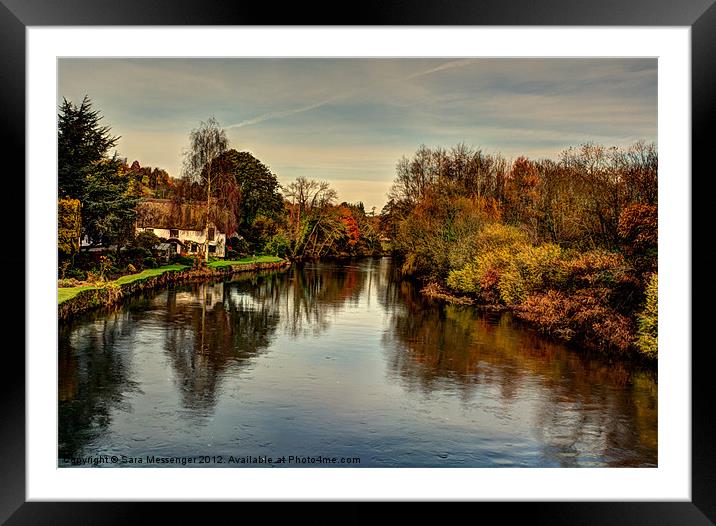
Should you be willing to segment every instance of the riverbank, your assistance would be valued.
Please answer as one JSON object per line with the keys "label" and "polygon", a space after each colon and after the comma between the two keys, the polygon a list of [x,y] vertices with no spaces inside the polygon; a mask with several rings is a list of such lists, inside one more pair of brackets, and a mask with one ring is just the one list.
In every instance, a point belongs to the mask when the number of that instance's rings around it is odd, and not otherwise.
{"label": "riverbank", "polygon": [[166,286],[215,279],[224,279],[241,272],[282,268],[291,265],[288,261],[273,256],[259,256],[261,257],[232,261],[219,260],[209,263],[207,267],[196,269],[180,264],[168,265],[154,269],[148,269],[136,274],[122,276],[116,280],[102,283],[81,285],[76,287],[64,287],[58,289],[58,319],[63,320],[96,307],[112,305],[133,294],[144,291]]}
{"label": "riverbank", "polygon": [[[639,351],[634,342],[636,334],[632,333],[628,336],[630,340],[621,350],[607,344],[604,340],[594,337],[593,329],[589,330],[590,325],[606,325],[610,322],[607,317],[602,318],[590,317],[588,309],[578,305],[563,319],[555,312],[544,313],[538,309],[533,311],[534,305],[519,305],[511,307],[496,303],[488,303],[481,301],[473,295],[457,294],[436,282],[429,282],[420,288],[420,294],[427,298],[448,304],[471,306],[484,312],[498,313],[505,312],[510,313],[514,319],[527,328],[531,328],[550,340],[562,342],[576,348],[583,348],[589,351],[638,361],[653,367],[657,364],[657,356],[645,355]],[[572,328],[570,323],[584,317],[580,326]]]}

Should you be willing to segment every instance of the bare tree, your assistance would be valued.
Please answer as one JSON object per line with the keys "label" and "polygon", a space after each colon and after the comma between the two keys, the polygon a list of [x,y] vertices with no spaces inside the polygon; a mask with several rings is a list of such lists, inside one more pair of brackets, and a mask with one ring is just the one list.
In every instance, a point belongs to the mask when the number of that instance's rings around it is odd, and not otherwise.
{"label": "bare tree", "polygon": [[214,169],[214,164],[228,148],[228,141],[225,130],[220,127],[217,120],[212,116],[206,121],[201,121],[199,127],[190,132],[190,147],[184,154],[183,175],[189,179],[198,182],[206,187],[207,202],[206,207],[206,216],[204,252],[205,260],[208,261],[209,255],[209,228],[212,185],[221,177],[221,172]]}
{"label": "bare tree", "polygon": [[332,205],[337,197],[336,191],[325,181],[308,180],[304,177],[300,177],[283,188],[284,195],[290,204],[289,221],[291,232],[292,244],[291,251],[293,255],[303,257],[312,240],[313,254],[318,245],[318,237],[322,234],[327,234],[333,231],[328,226],[333,213]]}

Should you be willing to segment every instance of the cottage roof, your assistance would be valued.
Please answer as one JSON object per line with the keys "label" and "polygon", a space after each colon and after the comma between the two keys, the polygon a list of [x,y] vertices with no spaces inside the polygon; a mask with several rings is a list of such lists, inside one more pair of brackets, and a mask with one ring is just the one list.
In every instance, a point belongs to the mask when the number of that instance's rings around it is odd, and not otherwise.
{"label": "cottage roof", "polygon": [[179,204],[169,199],[162,199],[148,198],[140,201],[137,206],[136,226],[142,228],[152,228],[194,230],[204,230],[206,223],[206,202],[196,201],[186,202]]}

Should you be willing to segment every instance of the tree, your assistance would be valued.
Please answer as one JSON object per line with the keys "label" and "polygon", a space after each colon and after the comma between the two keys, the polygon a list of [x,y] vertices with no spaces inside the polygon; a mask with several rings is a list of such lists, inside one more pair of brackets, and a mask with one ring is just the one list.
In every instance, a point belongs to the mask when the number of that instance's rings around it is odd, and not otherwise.
{"label": "tree", "polygon": [[101,117],[98,110],[94,110],[90,99],[86,95],[79,106],[64,98],[58,118],[58,183],[60,196],[78,199],[81,203],[82,234],[88,238],[91,245],[117,245],[117,250],[133,236],[133,224],[137,200],[130,186],[131,178],[116,154],[110,158],[108,153],[119,138],[110,134],[110,127],[100,125]]}
{"label": "tree", "polygon": [[506,179],[505,188],[505,219],[509,222],[528,225],[533,233],[536,229],[537,219],[536,205],[538,201],[539,179],[537,170],[534,164],[528,158],[520,156],[514,161]]}
{"label": "tree", "polygon": [[248,152],[240,152],[234,149],[230,149],[220,156],[215,164],[222,173],[233,175],[239,188],[241,199],[240,207],[236,208],[237,231],[256,248],[261,243],[262,231],[267,222],[281,220],[284,210],[283,199],[277,177],[270,169]]}
{"label": "tree", "polygon": [[60,199],[58,202],[58,250],[60,255],[65,258],[72,257],[78,252],[80,247],[81,227],[81,204],[79,200],[75,199]]}
{"label": "tree", "polygon": [[336,191],[325,181],[309,180],[303,177],[299,177],[285,187],[284,194],[289,202],[289,223],[286,237],[289,243],[289,256],[294,259],[301,259],[305,257],[318,257],[338,239],[344,233],[343,224],[340,220],[332,205],[337,197]]}
{"label": "tree", "polygon": [[[204,247],[205,258],[208,262],[209,254],[208,246],[209,240],[208,231],[211,218],[211,205],[212,191],[223,201],[230,201],[226,204],[237,204],[239,198],[235,179],[221,169],[217,161],[228,150],[228,141],[225,130],[220,127],[218,121],[212,116],[206,121],[201,121],[199,127],[190,131],[190,147],[185,153],[183,170],[185,178],[195,182],[199,182],[206,191],[206,231]],[[216,207],[220,210],[225,207]]]}
{"label": "tree", "polygon": [[134,223],[138,198],[133,193],[130,184],[131,178],[120,169],[121,163],[115,156],[112,159],[105,159],[93,165],[93,170],[85,177],[85,187],[82,195],[83,231],[93,245],[99,244],[107,246],[115,245],[117,251],[134,237]]}
{"label": "tree", "polygon": [[114,147],[120,137],[111,135],[109,127],[100,125],[102,117],[98,110],[93,110],[93,104],[89,97],[85,96],[79,106],[63,98],[58,119],[58,188],[60,197],[80,198],[84,188],[84,179],[93,164],[105,158],[110,148]]}

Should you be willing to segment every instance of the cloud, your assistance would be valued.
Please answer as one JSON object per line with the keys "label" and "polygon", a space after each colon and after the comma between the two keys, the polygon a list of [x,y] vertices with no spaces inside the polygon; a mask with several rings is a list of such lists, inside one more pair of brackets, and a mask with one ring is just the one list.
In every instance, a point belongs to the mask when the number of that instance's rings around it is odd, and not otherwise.
{"label": "cloud", "polygon": [[430,69],[415,73],[407,77],[406,76],[406,80],[410,80],[427,75],[441,71],[457,68],[463,67],[475,63],[478,59],[461,59],[459,60],[455,60],[441,64],[441,65]]}
{"label": "cloud", "polygon": [[260,115],[259,116],[226,126],[226,128],[239,128],[256,124],[272,119],[280,118],[306,112],[319,108],[342,98],[349,96],[350,92],[338,94],[316,103],[307,106],[281,111],[270,112]]}

